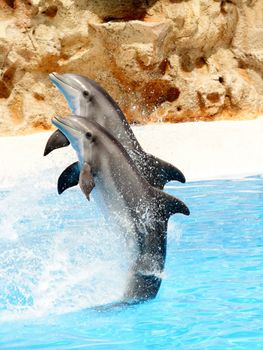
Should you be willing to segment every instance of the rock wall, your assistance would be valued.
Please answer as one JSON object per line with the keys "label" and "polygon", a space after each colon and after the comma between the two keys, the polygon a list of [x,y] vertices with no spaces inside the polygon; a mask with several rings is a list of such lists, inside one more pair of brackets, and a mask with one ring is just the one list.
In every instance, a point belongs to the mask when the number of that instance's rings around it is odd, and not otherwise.
{"label": "rock wall", "polygon": [[251,118],[263,113],[263,0],[69,0],[0,0],[0,134],[18,134],[51,127],[50,118],[55,114],[65,114],[69,112],[67,105],[62,96],[48,80],[48,72],[73,72],[86,75],[102,84],[118,102],[129,120],[135,122],[207,120],[227,118]]}

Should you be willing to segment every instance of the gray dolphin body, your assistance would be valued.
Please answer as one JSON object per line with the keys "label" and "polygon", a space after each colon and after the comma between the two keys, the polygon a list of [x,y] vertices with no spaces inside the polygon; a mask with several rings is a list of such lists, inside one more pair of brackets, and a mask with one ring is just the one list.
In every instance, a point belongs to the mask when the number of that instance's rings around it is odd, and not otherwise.
{"label": "gray dolphin body", "polygon": [[[136,166],[144,178],[153,186],[162,189],[167,182],[173,180],[177,180],[181,182],[185,182],[185,178],[181,171],[172,165],[145,152],[140,145],[120,108],[110,95],[100,86],[92,80],[77,74],[66,74],[60,75],[53,72],[50,76],[51,81],[55,84],[65,97],[73,113],[80,116],[96,122],[108,130],[124,147],[134,162]],[[46,155],[55,149],[69,145],[68,138],[57,129],[51,136],[47,143],[44,154]],[[61,192],[70,187],[75,186],[78,182],[79,171],[78,164],[74,163],[66,169],[63,175],[64,184],[60,189]]]}
{"label": "gray dolphin body", "polygon": [[182,213],[189,216],[189,210],[185,204],[176,198],[165,193],[151,186],[140,173],[124,147],[107,131],[99,124],[80,117],[71,116],[66,118],[56,117],[52,120],[53,124],[61,130],[70,141],[78,156],[80,168],[79,186],[88,199],[94,185],[99,193],[110,216],[111,220],[115,220],[123,231],[134,237],[137,253],[131,269],[123,302],[141,302],[155,297],[161,284],[161,273],[164,268],[166,252],[167,226],[169,217],[175,213]]}

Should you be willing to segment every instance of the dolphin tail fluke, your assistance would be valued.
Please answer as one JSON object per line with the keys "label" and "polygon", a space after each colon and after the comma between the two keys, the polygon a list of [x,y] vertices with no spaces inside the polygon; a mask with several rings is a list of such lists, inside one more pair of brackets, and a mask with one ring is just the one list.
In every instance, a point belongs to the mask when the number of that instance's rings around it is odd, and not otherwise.
{"label": "dolphin tail fluke", "polygon": [[49,138],[46,145],[44,152],[44,156],[48,155],[49,153],[55,149],[56,149],[68,146],[70,143],[68,140],[60,130],[56,130]]}
{"label": "dolphin tail fluke", "polygon": [[79,181],[80,173],[79,167],[79,163],[77,161],[69,166],[63,171],[58,180],[57,187],[58,193],[60,194],[64,192],[67,189],[75,186],[78,185]]}
{"label": "dolphin tail fluke", "polygon": [[167,182],[175,180],[180,182],[185,183],[185,178],[182,172],[177,168],[171,164],[151,155],[148,155],[148,166],[150,169],[152,177],[151,182],[150,180],[152,186],[162,189]]}

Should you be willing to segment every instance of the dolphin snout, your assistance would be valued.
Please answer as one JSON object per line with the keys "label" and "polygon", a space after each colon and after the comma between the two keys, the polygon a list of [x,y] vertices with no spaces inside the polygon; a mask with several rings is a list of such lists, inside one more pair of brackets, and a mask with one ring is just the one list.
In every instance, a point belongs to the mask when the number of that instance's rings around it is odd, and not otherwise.
{"label": "dolphin snout", "polygon": [[51,119],[51,120],[53,124],[54,125],[60,129],[60,130],[64,129],[64,127],[70,128],[74,128],[73,127],[72,123],[71,118],[67,117],[56,116]]}
{"label": "dolphin snout", "polygon": [[62,75],[55,72],[53,72],[49,74],[49,77],[52,83],[56,85],[60,90],[62,88],[67,89],[78,89],[77,85],[76,87],[74,81],[64,74]]}
{"label": "dolphin snout", "polygon": [[83,118],[79,116],[73,116],[63,117],[56,115],[58,116],[53,117],[51,120],[53,124],[54,125],[63,132],[63,131],[67,130],[72,132],[75,131],[82,133],[84,130],[85,129],[81,122],[85,118]]}
{"label": "dolphin snout", "polygon": [[62,76],[55,72],[53,72],[49,74],[49,78],[54,84],[54,82],[63,81]]}
{"label": "dolphin snout", "polygon": [[52,124],[53,122],[56,123],[63,124],[67,125],[66,120],[69,118],[58,116],[56,116],[52,118]]}

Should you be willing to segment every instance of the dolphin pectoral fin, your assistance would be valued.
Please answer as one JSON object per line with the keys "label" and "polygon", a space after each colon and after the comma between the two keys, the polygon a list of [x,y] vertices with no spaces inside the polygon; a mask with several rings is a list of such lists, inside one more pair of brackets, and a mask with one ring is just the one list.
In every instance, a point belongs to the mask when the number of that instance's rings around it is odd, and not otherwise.
{"label": "dolphin pectoral fin", "polygon": [[186,181],[184,176],[182,172],[177,168],[171,164],[151,155],[147,154],[147,160],[148,168],[150,169],[149,174],[150,172],[150,177],[151,178],[147,179],[150,184],[155,187],[162,189],[167,182],[174,180],[184,183]]}
{"label": "dolphin pectoral fin", "polygon": [[95,185],[92,174],[90,165],[86,162],[84,162],[84,164],[80,173],[79,182],[80,187],[82,191],[85,195],[88,200],[90,200],[90,197],[89,197],[92,190],[95,186]]}
{"label": "dolphin pectoral fin", "polygon": [[58,193],[60,194],[66,190],[67,189],[76,186],[79,182],[80,171],[79,168],[79,164],[77,161],[69,166],[63,171],[58,180],[57,187]]}
{"label": "dolphin pectoral fin", "polygon": [[60,130],[56,130],[49,138],[46,145],[44,152],[44,156],[48,155],[49,153],[55,149],[56,149],[68,146],[70,143],[68,140]]}
{"label": "dolphin pectoral fin", "polygon": [[188,207],[180,200],[179,199],[164,192],[160,192],[161,198],[162,196],[161,200],[164,201],[165,207],[165,213],[167,218],[176,213],[180,213],[188,216],[189,214],[190,216],[190,211]]}

